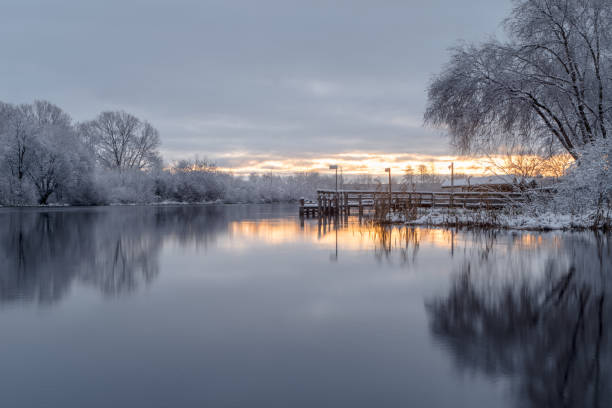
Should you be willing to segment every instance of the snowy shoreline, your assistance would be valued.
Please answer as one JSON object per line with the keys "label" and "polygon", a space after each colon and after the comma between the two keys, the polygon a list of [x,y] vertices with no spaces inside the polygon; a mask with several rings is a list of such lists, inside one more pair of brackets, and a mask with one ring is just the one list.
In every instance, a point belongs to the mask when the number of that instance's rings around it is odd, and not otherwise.
{"label": "snowy shoreline", "polygon": [[[580,216],[569,214],[561,214],[548,211],[536,215],[516,214],[510,214],[504,211],[496,211],[434,208],[422,211],[416,218],[410,219],[403,213],[392,213],[382,220],[374,220],[382,224],[436,227],[443,227],[482,228],[515,230],[548,231],[559,230],[563,231],[578,230],[601,230],[608,231],[612,230],[612,214],[604,214],[603,217],[594,210]],[[115,203],[92,205],[79,205],[59,204],[37,205],[4,206],[0,205],[0,209],[36,208],[41,209],[93,207],[153,206],[226,205],[273,204],[290,204],[296,201],[264,202],[255,203],[249,202],[228,202],[220,200],[197,202],[166,201],[143,203]]]}
{"label": "snowy shoreline", "polygon": [[247,205],[251,204],[255,205],[268,204],[294,204],[298,202],[296,200],[267,202],[269,201],[253,202],[228,201],[218,200],[196,202],[174,201],[164,200],[166,201],[155,202],[133,203],[118,203],[96,204],[61,204],[55,203],[42,205],[38,204],[10,205],[0,205],[0,208],[41,208],[73,208],[106,207],[139,206],[177,206],[200,205]]}
{"label": "snowy shoreline", "polygon": [[548,212],[530,215],[524,214],[511,214],[501,211],[495,212],[487,211],[457,209],[453,210],[429,209],[419,215],[414,219],[410,219],[401,213],[390,214],[382,223],[419,226],[454,227],[483,228],[542,231],[561,230],[600,230],[609,231],[611,227],[611,214],[599,214],[594,210],[579,216],[572,214],[563,214]]}

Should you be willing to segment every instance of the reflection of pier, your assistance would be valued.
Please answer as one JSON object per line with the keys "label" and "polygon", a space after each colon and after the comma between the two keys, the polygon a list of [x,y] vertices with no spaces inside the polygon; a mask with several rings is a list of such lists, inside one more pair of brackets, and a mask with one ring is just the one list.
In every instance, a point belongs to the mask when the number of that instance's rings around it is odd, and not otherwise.
{"label": "reflection of pier", "polygon": [[317,202],[306,202],[303,198],[300,202],[299,213],[301,217],[340,215],[350,215],[352,209],[356,209],[360,217],[366,211],[381,208],[390,208],[394,211],[404,211],[414,208],[454,208],[477,209],[481,208],[492,209],[497,209],[510,204],[522,201],[524,197],[522,193],[497,192],[421,192],[418,191],[404,192],[362,191],[358,190],[317,190]]}

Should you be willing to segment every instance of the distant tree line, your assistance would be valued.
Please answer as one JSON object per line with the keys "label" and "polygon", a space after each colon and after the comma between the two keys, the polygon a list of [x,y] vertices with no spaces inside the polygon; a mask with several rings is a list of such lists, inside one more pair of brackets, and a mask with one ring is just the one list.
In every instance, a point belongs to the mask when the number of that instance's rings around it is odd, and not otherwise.
{"label": "distant tree line", "polygon": [[200,159],[182,160],[164,167],[159,151],[160,137],[158,130],[148,122],[124,111],[107,111],[88,121],[77,123],[59,107],[47,101],[35,101],[34,103],[17,105],[0,102],[0,205],[64,204],[83,205],[118,203],[144,203],[168,201],[197,202],[220,200],[234,202],[262,202],[295,200],[303,196],[313,196],[316,187],[332,186],[332,178],[310,173],[282,177],[274,174],[251,175],[247,179],[218,171],[213,163]]}
{"label": "distant tree line", "polygon": [[433,160],[429,165],[421,164],[415,167],[409,165],[405,167],[401,183],[408,190],[419,184],[437,184],[442,183],[443,177],[436,172]]}

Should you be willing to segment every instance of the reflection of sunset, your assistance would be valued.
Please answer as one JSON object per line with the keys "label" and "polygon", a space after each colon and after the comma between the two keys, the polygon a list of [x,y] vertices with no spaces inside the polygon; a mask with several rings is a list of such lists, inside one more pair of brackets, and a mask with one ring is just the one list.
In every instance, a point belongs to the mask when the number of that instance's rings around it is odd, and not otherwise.
{"label": "reflection of sunset", "polygon": [[[234,238],[239,237],[265,242],[267,244],[279,244],[289,242],[298,241],[303,236],[312,235],[312,225],[305,225],[303,231],[298,223],[286,220],[263,220],[261,221],[248,221],[232,222],[229,226],[230,235]],[[316,236],[316,225],[313,232]]]}
{"label": "reflection of sunset", "polygon": [[232,222],[229,227],[230,235],[234,241],[243,239],[275,245],[306,241],[326,247],[335,247],[337,241],[344,250],[353,250],[372,249],[381,246],[396,248],[400,248],[416,244],[432,244],[439,247],[450,247],[453,235],[449,230],[435,229],[396,227],[378,227],[367,224],[360,224],[356,221],[340,224],[336,232],[333,222],[324,222],[320,224],[315,220],[306,221],[302,227],[298,221],[292,220],[264,220],[260,221],[248,221]]}
{"label": "reflection of sunset", "polygon": [[[234,249],[260,243],[268,245],[283,245],[297,243],[306,243],[331,249],[338,245],[343,251],[376,250],[391,251],[428,246],[440,248],[449,248],[470,247],[479,242],[486,247],[495,235],[483,233],[461,234],[451,229],[404,226],[376,226],[367,222],[359,223],[357,218],[351,217],[349,222],[339,222],[337,231],[333,221],[305,220],[302,226],[297,219],[286,219],[232,222],[229,226],[229,234]],[[513,240],[496,249],[499,251],[532,250],[543,247],[557,247],[558,239],[554,236],[545,239],[540,233],[522,232]]]}
{"label": "reflection of sunset", "polygon": [[541,235],[527,234],[521,236],[521,240],[520,241],[521,247],[526,248],[534,248],[538,246],[541,246],[543,240]]}

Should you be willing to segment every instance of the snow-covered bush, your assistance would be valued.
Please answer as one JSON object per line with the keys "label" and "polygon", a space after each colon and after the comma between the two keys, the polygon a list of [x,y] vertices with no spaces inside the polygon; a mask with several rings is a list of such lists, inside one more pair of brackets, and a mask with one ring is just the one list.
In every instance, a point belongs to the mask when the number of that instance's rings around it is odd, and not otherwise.
{"label": "snow-covered bush", "polygon": [[205,161],[196,159],[192,161],[184,160],[180,161],[168,169],[158,172],[154,175],[155,179],[155,193],[158,198],[163,201],[171,201],[195,203],[212,201],[222,199],[225,191],[224,186],[224,175],[216,171],[214,166]]}
{"label": "snow-covered bush", "polygon": [[149,173],[138,170],[125,171],[109,170],[99,170],[96,175],[95,183],[101,199],[104,203],[112,204],[127,203],[151,203],[156,201],[154,180]]}
{"label": "snow-covered bush", "polygon": [[579,159],[569,170],[559,184],[554,205],[564,212],[573,213],[595,210],[604,212],[610,208],[612,197],[612,175],[611,171],[612,145],[608,139],[602,139],[584,148]]}

